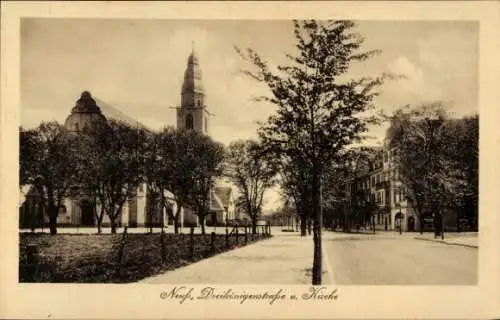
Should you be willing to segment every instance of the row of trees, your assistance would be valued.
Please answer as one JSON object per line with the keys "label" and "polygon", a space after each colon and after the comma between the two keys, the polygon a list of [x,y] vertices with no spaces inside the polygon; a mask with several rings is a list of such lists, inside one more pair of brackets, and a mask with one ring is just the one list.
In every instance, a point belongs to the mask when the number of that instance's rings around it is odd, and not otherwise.
{"label": "row of trees", "polygon": [[[62,200],[67,197],[84,197],[95,206],[100,203],[100,211],[95,213],[99,233],[105,213],[109,217],[112,233],[116,232],[117,220],[125,203],[136,195],[140,184],[146,183],[151,196],[156,196],[174,223],[177,233],[181,207],[189,205],[195,208],[200,220],[203,220],[208,210],[209,188],[214,184],[214,178],[221,175],[224,153],[224,147],[207,137],[192,131],[179,131],[167,128],[159,132],[153,132],[141,127],[135,127],[123,122],[109,120],[106,124],[96,125],[91,129],[79,134],[67,131],[65,127],[55,122],[41,123],[36,129],[26,130],[21,128],[20,137],[20,162],[21,166],[20,185],[30,184],[39,194],[49,219],[50,232],[54,235],[57,231],[57,217]],[[171,192],[177,207],[175,212],[170,200],[166,199],[167,191]]]}
{"label": "row of trees", "polygon": [[84,132],[76,133],[67,131],[65,127],[56,122],[41,123],[38,127],[30,130],[20,129],[20,185],[32,185],[42,200],[41,204],[48,216],[51,235],[57,233],[57,218],[63,199],[67,197],[83,197],[100,211],[94,210],[99,234],[104,215],[109,217],[112,233],[116,233],[117,221],[126,202],[136,196],[139,185],[146,183],[149,196],[157,200],[174,223],[175,233],[178,233],[181,208],[188,206],[194,208],[204,233],[204,222],[210,207],[210,193],[217,178],[227,178],[234,183],[240,192],[238,200],[241,210],[249,216],[254,226],[261,212],[264,190],[273,184],[274,171],[271,166],[266,166],[265,158],[253,156],[259,148],[255,141],[236,141],[227,148],[207,136],[192,130],[185,131],[166,128],[157,132],[110,119],[104,124],[95,126]]}

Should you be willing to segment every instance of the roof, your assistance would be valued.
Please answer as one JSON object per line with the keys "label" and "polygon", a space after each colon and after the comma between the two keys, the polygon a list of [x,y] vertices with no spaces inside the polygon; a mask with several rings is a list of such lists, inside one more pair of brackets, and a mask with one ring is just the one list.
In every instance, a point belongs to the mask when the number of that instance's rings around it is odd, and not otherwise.
{"label": "roof", "polygon": [[222,203],[224,207],[228,207],[229,205],[230,197],[232,192],[232,188],[230,187],[216,186],[214,191],[215,193]]}
{"label": "roof", "polygon": [[108,119],[112,119],[126,123],[132,126],[136,126],[142,128],[147,129],[147,127],[143,125],[143,124],[127,115],[97,97],[94,96],[94,98],[99,104],[100,108],[102,112]]}
{"label": "roof", "polygon": [[214,191],[211,193],[210,206],[210,211],[224,211],[224,205],[221,200]]}

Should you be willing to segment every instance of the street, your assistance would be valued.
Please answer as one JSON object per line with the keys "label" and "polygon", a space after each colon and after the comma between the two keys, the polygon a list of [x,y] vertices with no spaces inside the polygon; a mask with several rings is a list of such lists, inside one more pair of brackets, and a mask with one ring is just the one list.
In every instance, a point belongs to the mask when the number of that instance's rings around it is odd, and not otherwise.
{"label": "street", "polygon": [[324,254],[333,274],[333,282],[338,285],[473,285],[477,283],[478,258],[478,249],[426,241],[416,240],[409,236],[359,235],[339,236],[327,233],[323,238]]}

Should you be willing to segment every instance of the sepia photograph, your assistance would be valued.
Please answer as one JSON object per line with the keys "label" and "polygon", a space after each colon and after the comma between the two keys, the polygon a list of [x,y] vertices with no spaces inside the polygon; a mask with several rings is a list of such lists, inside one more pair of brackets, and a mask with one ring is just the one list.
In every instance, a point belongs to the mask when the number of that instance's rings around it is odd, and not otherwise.
{"label": "sepia photograph", "polygon": [[[388,286],[404,293],[418,286],[439,295],[439,288],[478,291],[481,277],[480,256],[485,256],[484,214],[489,214],[480,203],[480,109],[483,124],[480,69],[481,23],[476,19],[317,18],[313,17],[247,18],[178,18],[171,16],[138,17],[77,15],[20,16],[18,50],[19,89],[17,139],[12,140],[17,167],[8,170],[19,184],[10,186],[11,199],[17,198],[15,229],[15,284],[26,288],[82,288],[86,285],[104,285],[105,291],[116,285],[136,285],[148,291],[148,299],[180,306],[214,302],[240,304],[290,305],[293,300],[329,309],[340,299],[354,299],[353,289],[384,290]],[[486,225],[487,232],[497,232],[497,227]],[[434,300],[429,295],[421,305]]]}
{"label": "sepia photograph", "polygon": [[27,18],[21,21],[20,228],[19,282],[114,282],[260,284],[424,285],[476,285],[478,257],[478,23],[450,21],[403,22],[399,21],[301,20],[288,21],[47,19]]}

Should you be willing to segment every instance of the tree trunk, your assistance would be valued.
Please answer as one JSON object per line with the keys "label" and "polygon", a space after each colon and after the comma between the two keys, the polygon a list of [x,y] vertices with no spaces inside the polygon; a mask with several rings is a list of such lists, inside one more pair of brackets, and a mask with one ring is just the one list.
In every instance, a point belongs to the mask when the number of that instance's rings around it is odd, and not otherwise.
{"label": "tree trunk", "polygon": [[116,230],[117,232],[116,227],[117,227],[116,224],[114,216],[112,219],[110,216],[111,230],[111,234],[116,234]]}
{"label": "tree trunk", "polygon": [[257,232],[256,223],[257,222],[257,218],[255,215],[254,218],[253,216],[251,220],[252,226],[252,234],[254,234],[254,236]]}
{"label": "tree trunk", "polygon": [[204,235],[205,235],[205,216],[202,212],[200,215],[199,213],[199,222],[201,226],[201,234]]}
{"label": "tree trunk", "polygon": [[181,208],[181,207],[178,203],[176,213],[174,217],[174,232],[175,234],[179,234],[179,220]]}
{"label": "tree trunk", "polygon": [[51,189],[49,189],[47,194],[48,198],[48,204],[47,208],[49,219],[49,226],[50,234],[53,235],[57,234],[57,224],[58,206],[57,208],[54,202],[54,200],[53,193]]}
{"label": "tree trunk", "polygon": [[57,211],[54,215],[53,209],[49,209],[48,216],[49,214],[49,224],[50,234],[53,235],[57,234]]}
{"label": "tree trunk", "polygon": [[97,224],[98,234],[101,234],[102,232],[102,222],[104,214],[104,207],[102,204],[101,209],[101,211],[99,216],[97,218]]}
{"label": "tree trunk", "polygon": [[322,285],[322,251],[321,234],[322,216],[320,198],[320,185],[319,176],[317,173],[316,168],[314,168],[312,179],[312,188],[313,204],[312,208],[313,212],[312,218],[313,220],[313,234],[314,252],[312,272],[312,285]]}
{"label": "tree trunk", "polygon": [[50,202],[49,201],[48,208],[49,224],[50,234],[53,235],[57,234],[57,223],[58,209],[54,203]]}
{"label": "tree trunk", "polygon": [[307,235],[306,216],[305,214],[302,214],[300,218],[300,223],[301,235],[302,237]]}

